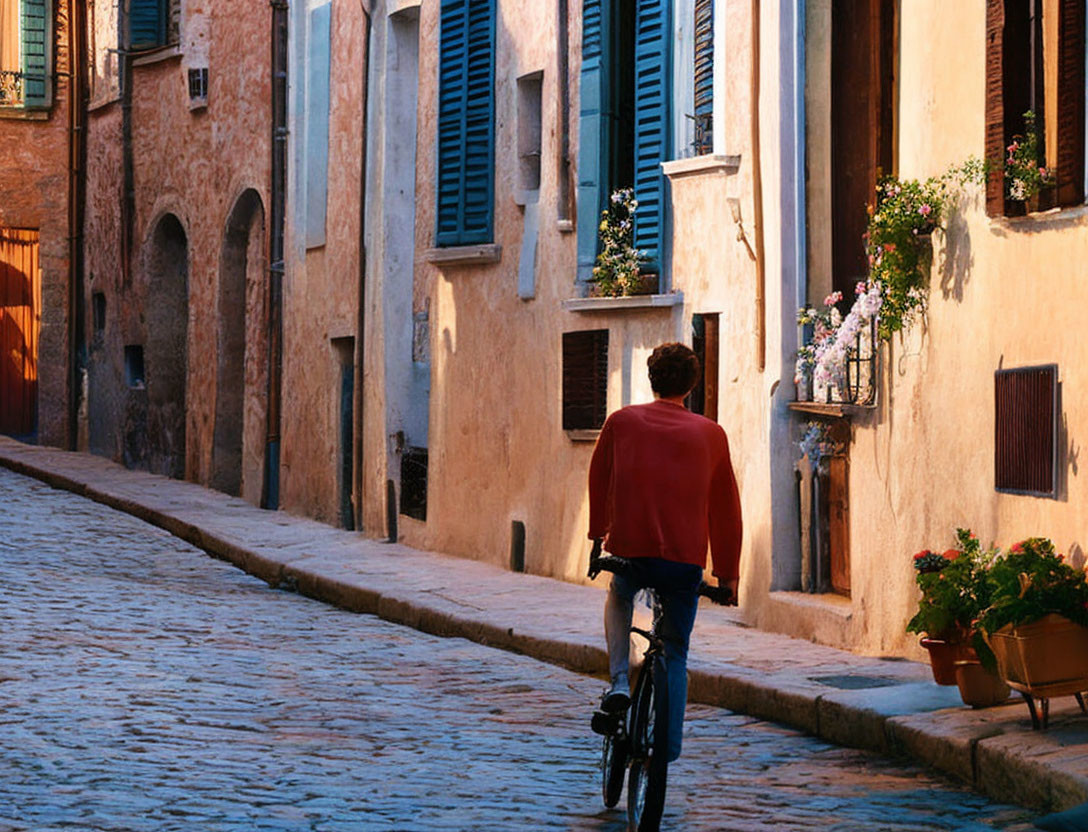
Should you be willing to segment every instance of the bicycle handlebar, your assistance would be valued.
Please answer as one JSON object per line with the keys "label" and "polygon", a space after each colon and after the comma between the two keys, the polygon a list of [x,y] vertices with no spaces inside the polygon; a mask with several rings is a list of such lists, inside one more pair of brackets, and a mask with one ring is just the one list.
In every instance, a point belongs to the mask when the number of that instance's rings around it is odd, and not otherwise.
{"label": "bicycle handlebar", "polygon": [[[617,574],[626,574],[630,569],[630,563],[626,559],[610,555],[601,555],[601,541],[594,541],[589,560],[588,576],[591,580],[596,578],[602,571],[607,571]],[[706,597],[715,603],[724,606],[737,606],[737,598],[731,589],[724,585],[712,586],[701,580],[698,590],[698,595]]]}

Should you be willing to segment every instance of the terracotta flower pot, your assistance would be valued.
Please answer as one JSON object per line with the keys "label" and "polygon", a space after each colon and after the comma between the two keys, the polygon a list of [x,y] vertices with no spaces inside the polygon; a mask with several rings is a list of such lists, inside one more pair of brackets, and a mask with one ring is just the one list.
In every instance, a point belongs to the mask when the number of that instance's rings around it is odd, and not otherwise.
{"label": "terracotta flower pot", "polygon": [[964,703],[975,708],[989,707],[1004,702],[1010,696],[1010,688],[998,675],[984,668],[977,659],[957,660],[954,667],[956,682]]}
{"label": "terracotta flower pot", "polygon": [[923,637],[920,641],[921,645],[929,652],[932,670],[935,682],[939,685],[951,686],[957,684],[956,671],[956,662],[962,660],[977,659],[975,652],[967,643],[960,641],[949,641],[941,639]]}

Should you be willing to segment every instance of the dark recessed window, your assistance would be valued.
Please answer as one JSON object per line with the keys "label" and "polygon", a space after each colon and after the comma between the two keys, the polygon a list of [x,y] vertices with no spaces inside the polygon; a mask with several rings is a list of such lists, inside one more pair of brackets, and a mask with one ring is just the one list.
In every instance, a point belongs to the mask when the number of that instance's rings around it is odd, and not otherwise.
{"label": "dark recessed window", "polygon": [[1056,364],[997,371],[995,375],[995,488],[999,491],[1040,496],[1055,496],[1057,488],[1057,439],[1058,389]]}
{"label": "dark recessed window", "polygon": [[608,329],[563,333],[562,351],[563,390],[562,395],[563,430],[596,430],[603,426],[607,413]]}
{"label": "dark recessed window", "polygon": [[99,335],[105,330],[106,314],[106,299],[103,292],[94,292],[92,296],[92,307],[93,327],[95,335]]}
{"label": "dark recessed window", "polygon": [[208,68],[189,68],[188,73],[189,95],[191,100],[198,101],[206,101],[208,94]]}
{"label": "dark recessed window", "polygon": [[142,390],[145,386],[144,358],[142,345],[129,345],[124,347],[125,378],[128,387]]}
{"label": "dark recessed window", "polygon": [[428,457],[428,448],[406,447],[401,454],[401,483],[400,514],[426,522],[427,506]]}

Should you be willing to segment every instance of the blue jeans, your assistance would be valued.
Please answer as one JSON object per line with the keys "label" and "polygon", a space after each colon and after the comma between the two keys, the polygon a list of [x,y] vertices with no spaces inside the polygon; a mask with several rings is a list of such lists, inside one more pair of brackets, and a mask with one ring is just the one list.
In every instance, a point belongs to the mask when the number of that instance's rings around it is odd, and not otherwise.
{"label": "blue jeans", "polygon": [[613,679],[629,672],[630,630],[632,622],[634,595],[643,587],[655,588],[661,603],[663,615],[660,625],[660,633],[664,641],[667,666],[669,706],[669,761],[677,760],[681,751],[683,723],[687,697],[687,675],[686,664],[690,637],[697,609],[698,587],[702,577],[702,570],[699,566],[654,558],[631,558],[631,571],[628,575],[613,574],[605,605],[604,623],[609,654],[610,672]]}

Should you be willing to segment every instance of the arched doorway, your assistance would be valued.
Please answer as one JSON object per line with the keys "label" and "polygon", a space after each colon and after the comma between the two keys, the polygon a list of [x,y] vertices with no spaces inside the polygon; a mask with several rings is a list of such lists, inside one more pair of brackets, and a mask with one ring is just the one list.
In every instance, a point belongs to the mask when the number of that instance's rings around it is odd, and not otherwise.
{"label": "arched doorway", "polygon": [[147,329],[146,354],[144,365],[147,396],[147,413],[146,458],[148,471],[182,479],[185,473],[186,424],[187,343],[189,306],[188,291],[188,249],[187,236],[178,218],[168,213],[160,220],[152,234],[147,261],[147,292],[145,306]]}
{"label": "arched doorway", "polygon": [[264,210],[259,194],[250,188],[238,198],[227,221],[220,258],[217,326],[218,356],[211,484],[214,489],[258,503],[261,492],[267,368],[264,329],[264,282],[265,267]]}

